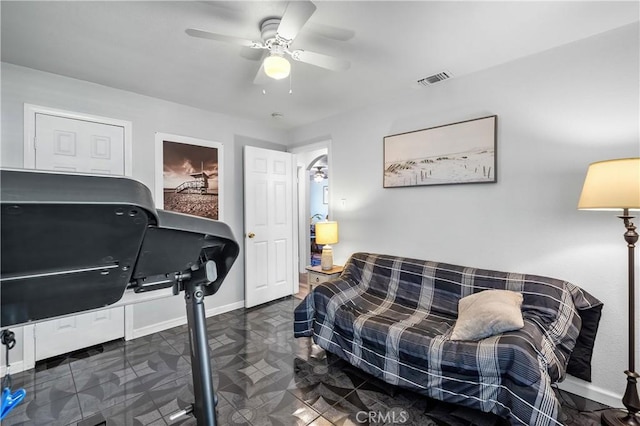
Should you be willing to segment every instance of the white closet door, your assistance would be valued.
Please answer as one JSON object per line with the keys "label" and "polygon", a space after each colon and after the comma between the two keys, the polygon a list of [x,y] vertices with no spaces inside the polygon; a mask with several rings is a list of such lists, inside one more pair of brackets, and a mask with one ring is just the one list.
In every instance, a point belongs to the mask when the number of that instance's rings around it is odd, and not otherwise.
{"label": "white closet door", "polygon": [[[124,175],[124,127],[38,113],[35,118],[35,169],[113,175]],[[42,322],[35,324],[35,361],[41,360],[122,337],[124,337],[124,307],[119,307]]]}
{"label": "white closet door", "polygon": [[119,126],[98,123],[44,114],[36,114],[35,145],[35,168],[42,170],[52,170],[70,172],[79,172],[95,174],[124,175],[124,128]]}

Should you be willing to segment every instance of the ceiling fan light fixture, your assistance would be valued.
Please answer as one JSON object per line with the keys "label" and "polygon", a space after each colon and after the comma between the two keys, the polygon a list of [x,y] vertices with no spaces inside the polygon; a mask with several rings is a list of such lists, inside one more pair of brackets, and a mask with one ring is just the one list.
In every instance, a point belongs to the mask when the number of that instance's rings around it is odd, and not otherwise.
{"label": "ceiling fan light fixture", "polygon": [[288,60],[281,55],[272,53],[272,54],[264,59],[263,66],[266,75],[271,78],[278,80],[283,79],[289,76],[291,68],[291,65]]}
{"label": "ceiling fan light fixture", "polygon": [[327,174],[322,171],[322,167],[320,166],[318,166],[316,171],[313,176],[313,180],[317,183],[319,183],[326,179],[327,179]]}

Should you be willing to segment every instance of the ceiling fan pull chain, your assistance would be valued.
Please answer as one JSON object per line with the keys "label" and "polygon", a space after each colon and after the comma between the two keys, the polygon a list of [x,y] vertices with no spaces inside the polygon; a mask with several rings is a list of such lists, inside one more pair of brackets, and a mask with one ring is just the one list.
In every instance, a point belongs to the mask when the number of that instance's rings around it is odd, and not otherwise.
{"label": "ceiling fan pull chain", "polygon": [[289,78],[289,94],[291,95],[293,93],[292,88],[292,73],[290,73]]}

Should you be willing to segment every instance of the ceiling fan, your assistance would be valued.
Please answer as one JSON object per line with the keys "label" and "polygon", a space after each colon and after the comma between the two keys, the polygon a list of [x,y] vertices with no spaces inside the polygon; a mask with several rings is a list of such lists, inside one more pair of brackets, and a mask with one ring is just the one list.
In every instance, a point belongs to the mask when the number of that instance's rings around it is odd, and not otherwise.
{"label": "ceiling fan", "polygon": [[265,76],[278,80],[289,76],[291,66],[287,57],[297,61],[309,64],[333,71],[344,71],[350,67],[350,62],[346,60],[319,53],[299,49],[291,50],[290,46],[301,29],[316,10],[316,6],[309,0],[289,2],[282,17],[270,17],[265,19],[260,23],[261,41],[255,41],[193,28],[186,29],[186,33],[191,36],[230,43],[254,49],[260,49],[270,52],[265,57],[254,81],[255,84],[262,84],[266,82]]}
{"label": "ceiling fan", "polygon": [[323,180],[328,179],[328,177],[327,173],[322,170],[327,167],[321,166],[314,166],[318,169],[317,170],[313,175],[313,180],[318,183],[322,182]]}

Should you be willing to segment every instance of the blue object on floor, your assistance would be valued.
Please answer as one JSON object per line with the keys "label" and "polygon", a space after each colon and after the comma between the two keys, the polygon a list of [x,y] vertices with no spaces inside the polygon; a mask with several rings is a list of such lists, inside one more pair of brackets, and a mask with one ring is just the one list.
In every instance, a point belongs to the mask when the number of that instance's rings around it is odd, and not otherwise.
{"label": "blue object on floor", "polygon": [[26,395],[26,391],[22,388],[12,393],[10,388],[7,387],[3,389],[2,393],[0,409],[0,420],[4,419],[8,413],[24,399]]}

